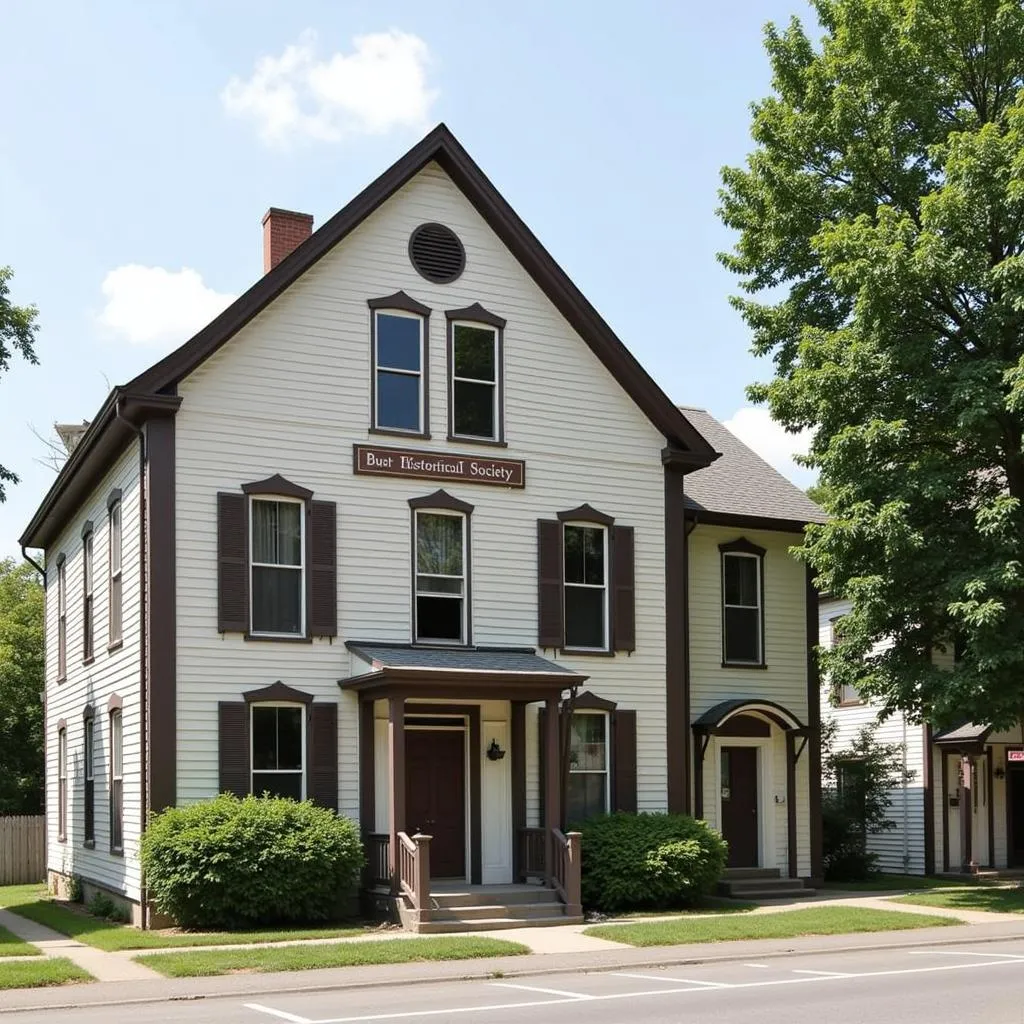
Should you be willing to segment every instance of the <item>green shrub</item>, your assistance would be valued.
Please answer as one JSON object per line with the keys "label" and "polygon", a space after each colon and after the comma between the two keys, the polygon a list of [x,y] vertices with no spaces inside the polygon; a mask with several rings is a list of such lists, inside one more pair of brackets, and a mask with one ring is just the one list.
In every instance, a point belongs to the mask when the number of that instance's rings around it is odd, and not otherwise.
{"label": "green shrub", "polygon": [[212,800],[165,811],[152,817],[141,841],[141,858],[149,893],[157,908],[185,927],[236,929],[259,925],[302,924],[338,918],[356,894],[364,857],[357,825],[309,802],[249,796],[243,799],[224,794]]}
{"label": "green shrub", "polygon": [[615,813],[591,819],[580,826],[582,837],[582,899],[587,909],[615,912],[636,909],[672,908],[686,906],[712,890],[725,866],[727,847],[721,836],[704,822],[683,815]]}
{"label": "green shrub", "polygon": [[90,914],[98,918],[111,919],[116,919],[116,914],[118,909],[113,900],[106,894],[101,891],[96,891],[88,904],[87,908]]}

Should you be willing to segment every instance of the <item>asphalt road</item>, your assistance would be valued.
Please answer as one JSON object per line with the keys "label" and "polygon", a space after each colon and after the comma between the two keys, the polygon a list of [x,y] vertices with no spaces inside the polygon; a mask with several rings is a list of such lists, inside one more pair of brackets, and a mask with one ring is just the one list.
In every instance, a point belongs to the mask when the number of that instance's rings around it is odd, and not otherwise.
{"label": "asphalt road", "polygon": [[621,1024],[628,1021],[668,1024],[713,1020],[715,1024],[865,1024],[946,1024],[1024,1024],[1024,940],[946,947],[795,956],[742,962],[598,973],[580,973],[253,997],[252,1003],[238,998],[1,1014],[0,1024],[274,1024],[354,1024],[358,1022],[464,1022],[470,1024],[532,1024],[556,1020],[561,1024]]}

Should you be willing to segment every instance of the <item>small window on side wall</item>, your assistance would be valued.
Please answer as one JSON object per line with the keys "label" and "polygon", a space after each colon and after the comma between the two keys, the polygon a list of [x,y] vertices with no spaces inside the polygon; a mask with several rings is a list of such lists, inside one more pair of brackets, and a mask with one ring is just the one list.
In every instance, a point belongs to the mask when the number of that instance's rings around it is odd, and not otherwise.
{"label": "small window on side wall", "polygon": [[257,796],[265,794],[293,799],[299,801],[305,799],[305,753],[306,746],[305,707],[291,705],[252,704],[251,709],[251,792]]}
{"label": "small window on side wall", "polygon": [[109,800],[110,844],[111,852],[123,852],[123,747],[122,712],[120,708],[113,708],[109,714],[109,734],[110,756]]}
{"label": "small window on side wall", "polygon": [[730,666],[762,667],[764,663],[763,610],[763,571],[765,550],[743,539],[720,545],[722,568],[722,634],[723,664]]}
{"label": "small window on side wall", "polygon": [[109,542],[108,559],[109,563],[108,592],[108,646],[113,647],[122,641],[122,504],[120,492],[116,491],[108,499],[108,534]]}

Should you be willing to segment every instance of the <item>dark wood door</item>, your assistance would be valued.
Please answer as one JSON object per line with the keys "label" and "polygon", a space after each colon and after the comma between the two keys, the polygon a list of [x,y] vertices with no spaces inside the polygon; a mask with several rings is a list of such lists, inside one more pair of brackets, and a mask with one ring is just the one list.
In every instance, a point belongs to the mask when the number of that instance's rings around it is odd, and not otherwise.
{"label": "dark wood door", "polygon": [[729,846],[727,863],[729,867],[758,867],[758,788],[757,749],[752,747],[727,747],[721,747],[721,788],[722,832]]}
{"label": "dark wood door", "polygon": [[465,781],[464,730],[419,730],[413,729],[406,732],[406,817],[410,836],[418,832],[433,836],[430,851],[431,876],[435,878],[465,878]]}
{"label": "dark wood door", "polygon": [[1024,768],[1011,768],[1007,773],[1008,835],[1008,865],[1012,867],[1024,867]]}

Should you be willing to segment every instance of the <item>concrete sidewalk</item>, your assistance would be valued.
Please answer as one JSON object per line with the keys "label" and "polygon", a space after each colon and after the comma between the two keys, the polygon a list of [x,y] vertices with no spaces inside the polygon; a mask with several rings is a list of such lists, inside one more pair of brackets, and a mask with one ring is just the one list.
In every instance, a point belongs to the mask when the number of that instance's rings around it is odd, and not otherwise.
{"label": "concrete sidewalk", "polygon": [[604,971],[777,958],[795,954],[823,954],[864,950],[906,949],[1024,940],[1024,921],[1014,917],[996,923],[956,926],[900,932],[869,933],[776,940],[737,941],[639,949],[613,946],[597,952],[547,953],[464,961],[386,965],[205,978],[130,980],[46,989],[9,990],[0,995],[0,1015],[16,1011],[162,1002],[171,1000],[233,998],[247,1000],[272,993],[336,990],[428,982],[537,976],[575,971]]}

